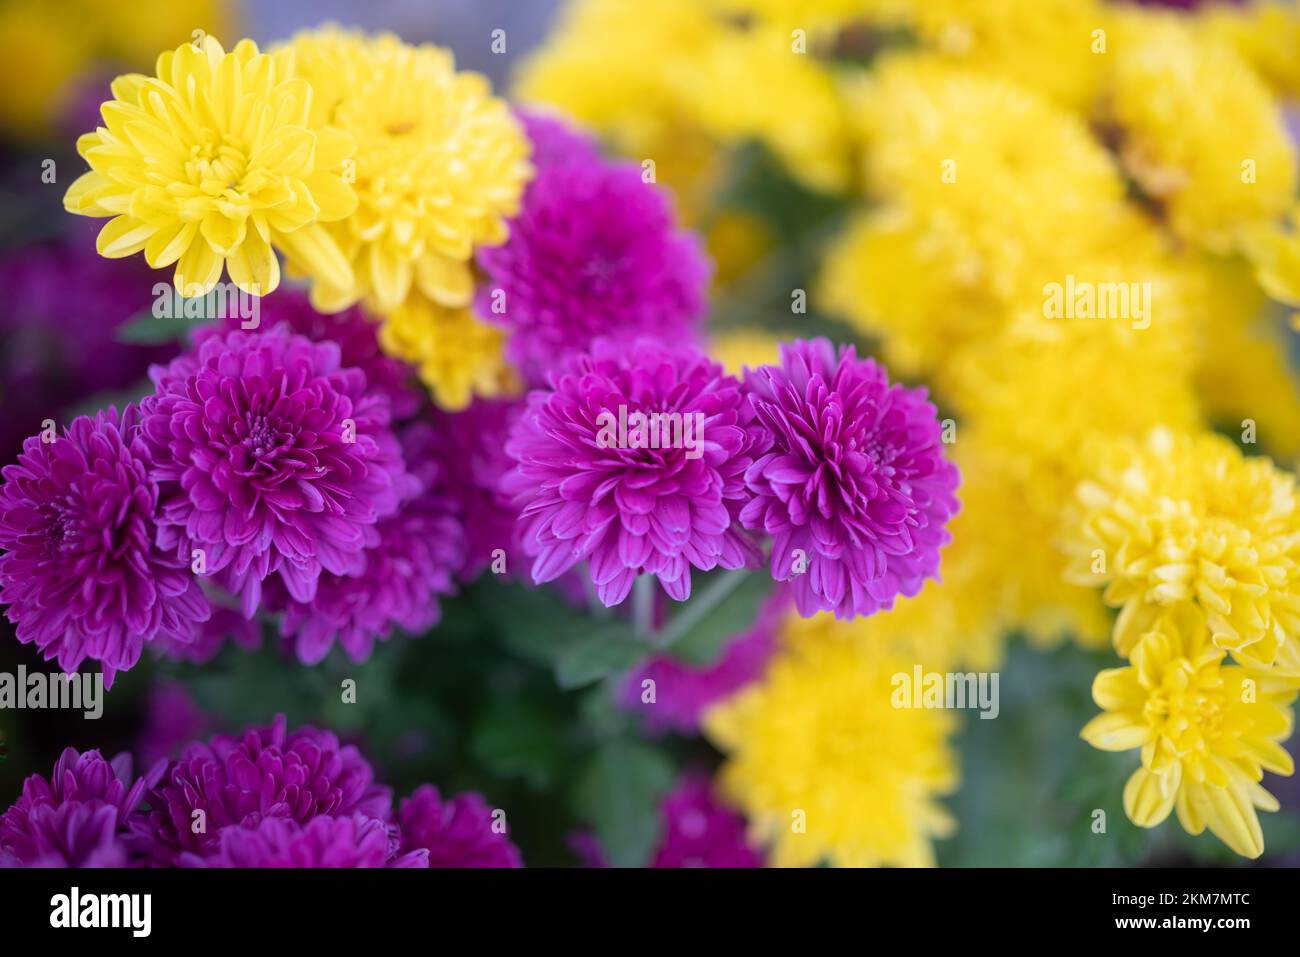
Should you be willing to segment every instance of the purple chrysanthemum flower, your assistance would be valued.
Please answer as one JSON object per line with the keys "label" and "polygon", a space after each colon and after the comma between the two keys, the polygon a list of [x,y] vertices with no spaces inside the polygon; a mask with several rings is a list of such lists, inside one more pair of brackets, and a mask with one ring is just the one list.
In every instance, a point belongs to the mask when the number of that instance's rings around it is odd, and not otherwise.
{"label": "purple chrysanthemum flower", "polygon": [[[730,640],[717,660],[707,666],[695,666],[666,655],[651,658],[627,676],[619,690],[619,700],[624,708],[642,714],[648,730],[655,733],[676,731],[688,734],[697,732],[703,711],[731,696],[761,675],[776,646],[777,630],[789,603],[789,596],[783,585],[764,603],[750,628]],[[653,681],[653,702],[645,701],[646,680]]]}
{"label": "purple chrysanthemum flower", "polygon": [[443,465],[447,490],[453,499],[464,530],[464,559],[458,574],[462,581],[471,581],[491,565],[498,550],[506,557],[505,571],[510,573],[523,557],[517,526],[518,510],[502,490],[502,480],[515,464],[505,450],[510,428],[522,410],[523,402],[477,398],[465,409],[459,412],[431,411],[439,437],[440,460]]}
{"label": "purple chrysanthemum flower", "polygon": [[[692,349],[670,350],[645,340],[628,346],[600,339],[591,353],[575,357],[565,372],[553,377],[551,390],[534,391],[513,430],[506,450],[519,464],[503,481],[520,509],[524,549],[535,558],[531,574],[536,583],[552,581],[579,562],[586,562],[599,599],[607,606],[622,603],[640,572],[656,575],[671,598],[684,602],[691,592],[691,569],[736,568],[758,561],[758,552],[736,522],[746,494],[742,478],[764,438],[737,380],[725,374],[720,366]],[[639,417],[657,415],[653,444],[648,423],[638,428]]]}
{"label": "purple chrysanthemum flower", "polygon": [[523,866],[519,850],[505,834],[494,831],[493,813],[480,795],[469,792],[445,801],[433,785],[422,785],[408,798],[402,801],[398,817],[400,827],[402,851],[406,853],[421,850],[428,851],[428,866],[432,868],[511,868]]}
{"label": "purple chrysanthemum flower", "polygon": [[144,434],[154,453],[153,474],[162,485],[159,543],[187,560],[198,550],[207,574],[218,573],[223,584],[240,597],[248,618],[259,604],[263,580],[277,572],[293,599],[311,601],[321,572],[352,576],[364,570],[363,549],[377,542],[376,522],[397,508],[403,467],[397,440],[389,429],[390,411],[386,397],[372,392],[361,369],[343,366],[337,344],[315,343],[282,325],[258,334],[235,331],[203,337],[192,352],[151,371],[157,391],[142,402]]}
{"label": "purple chrysanthemum flower", "polygon": [[536,169],[567,163],[591,164],[600,161],[600,152],[597,144],[591,136],[576,129],[567,122],[553,115],[532,110],[517,110],[516,114],[532,147],[531,162]]}
{"label": "purple chrysanthemum flower", "polygon": [[[398,512],[378,522],[378,541],[364,552],[364,569],[356,575],[342,576],[327,572],[321,576],[314,599],[308,603],[286,600],[281,632],[292,640],[297,656],[305,665],[321,662],[336,640],[354,662],[367,661],[376,641],[389,638],[395,626],[417,635],[434,626],[440,618],[439,596],[454,592],[454,576],[463,563],[463,534],[454,499],[448,494],[441,460],[443,435],[426,422],[415,422],[400,435],[409,491]],[[278,607],[277,595],[272,595],[272,605]]]}
{"label": "purple chrysanthemum flower", "polygon": [[[667,342],[692,341],[704,310],[710,267],[695,235],[677,229],[667,194],[642,180],[640,167],[629,163],[611,163],[580,154],[541,167],[526,190],[521,211],[511,222],[508,240],[500,246],[480,248],[477,261],[486,275],[475,307],[479,315],[510,332],[506,353],[530,385],[541,385],[549,371],[568,355],[586,350],[596,337],[631,339],[653,329]],[[548,154],[557,136],[550,127],[535,122],[532,129],[543,130],[542,147]]]}
{"label": "purple chrysanthemum flower", "polygon": [[[303,289],[283,287],[273,295],[257,300],[259,330],[270,330],[285,322],[292,331],[317,342],[334,342],[339,346],[341,366],[358,368],[365,373],[368,392],[385,396],[389,401],[392,418],[395,422],[407,419],[419,412],[424,400],[423,392],[414,384],[414,372],[410,366],[385,354],[378,343],[378,322],[369,319],[358,305],[329,316],[318,312],[311,305],[308,295]],[[237,314],[228,317],[215,328],[218,333],[241,329],[246,321]],[[195,336],[196,345],[215,330],[208,326]]]}
{"label": "purple chrysanthemum flower", "polygon": [[773,537],[772,574],[779,581],[793,580],[798,613],[806,617],[827,609],[843,619],[891,608],[896,595],[915,596],[926,578],[937,577],[940,549],[950,538],[944,524],[957,512],[958,469],[942,454],[939,422],[924,389],[891,385],[883,368],[870,359],[858,359],[852,346],[836,350],[826,338],[781,345],[781,364],[748,371],[745,381],[758,417],[770,432],[771,446],[749,467],[744,480],[754,496],[740,515],[745,528],[762,530]]}
{"label": "purple chrysanthemum flower", "polygon": [[196,625],[209,617],[209,605],[186,562],[156,545],[159,487],[149,475],[153,462],[142,438],[138,411],[129,405],[120,417],[115,409],[74,419],[61,435],[46,443],[40,435],[28,439],[17,463],[1,470],[0,505],[0,598],[21,642],[34,644],[47,660],[56,660],[63,672],[73,672],[88,658],[100,662],[109,687],[117,671],[134,667],[145,644],[162,636],[181,645],[193,640]]}
{"label": "purple chrysanthemum flower", "polygon": [[162,864],[174,864],[182,852],[206,856],[216,849],[221,829],[232,826],[255,827],[265,817],[283,817],[304,824],[319,816],[350,816],[356,813],[386,821],[391,811],[391,792],[375,782],[371,766],[354,746],[343,746],[333,733],[305,726],[289,733],[282,714],[269,727],[252,729],[239,736],[215,735],[208,744],[195,743],[186,748],[178,761],[170,763],[148,794],[147,830],[156,838],[155,859]]}
{"label": "purple chrysanthemum flower", "polygon": [[762,856],[746,841],[746,825],[743,817],[719,803],[714,796],[710,779],[705,775],[689,774],[663,800],[660,808],[661,838],[652,860],[652,866],[658,868],[708,867],[713,868],[751,868],[764,866]]}
{"label": "purple chrysanthemum flower", "polygon": [[148,852],[148,840],[131,828],[143,816],[138,812],[147,782],[132,776],[130,755],[121,754],[108,763],[96,749],[82,753],[68,747],[60,756],[48,781],[38,774],[26,779],[20,797],[0,818],[0,866],[67,867],[120,867],[136,862]]}
{"label": "purple chrysanthemum flower", "polygon": [[226,827],[222,830],[211,853],[205,856],[190,854],[183,855],[180,862],[183,866],[229,868],[349,868],[424,867],[426,855],[422,852],[403,855],[395,860],[390,860],[390,831],[383,821],[361,815],[344,817],[317,817],[304,824],[282,817],[266,817],[251,825]]}
{"label": "purple chrysanthemum flower", "polygon": [[[750,845],[746,837],[745,819],[715,799],[710,778],[700,773],[688,773],[661,801],[659,809],[659,837],[649,865],[656,868],[755,868],[764,866],[762,854]],[[610,866],[599,839],[590,830],[577,830],[567,836],[568,847],[583,867],[602,868]]]}

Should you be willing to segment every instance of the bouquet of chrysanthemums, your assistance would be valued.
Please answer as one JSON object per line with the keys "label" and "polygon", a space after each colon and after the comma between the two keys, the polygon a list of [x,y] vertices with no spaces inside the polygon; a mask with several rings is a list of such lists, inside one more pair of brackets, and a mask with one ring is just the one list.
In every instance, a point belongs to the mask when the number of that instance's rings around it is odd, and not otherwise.
{"label": "bouquet of chrysanthemums", "polygon": [[[327,24],[268,47],[186,27],[146,71],[61,88],[65,107],[51,126],[24,115],[22,138],[77,145],[47,162],[64,211],[14,215],[2,260],[6,461],[0,483],[0,599],[13,632],[0,677],[0,720],[28,708],[0,775],[18,797],[0,817],[0,864],[25,866],[339,867],[1050,864],[1256,858],[1300,848],[1300,819],[1267,789],[1263,774],[1291,775],[1292,704],[1300,688],[1300,489],[1286,464],[1300,453],[1300,388],[1289,359],[1289,311],[1300,306],[1300,199],[1286,100],[1300,95],[1300,8],[1270,3],[1177,12],[1089,1],[573,0],[517,71],[509,101],[440,47]],[[53,714],[71,698],[101,725]]]}

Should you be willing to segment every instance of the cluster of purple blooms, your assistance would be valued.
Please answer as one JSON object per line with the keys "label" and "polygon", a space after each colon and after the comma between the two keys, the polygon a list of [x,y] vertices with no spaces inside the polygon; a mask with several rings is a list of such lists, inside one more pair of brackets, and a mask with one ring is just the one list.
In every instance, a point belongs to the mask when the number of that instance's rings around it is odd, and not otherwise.
{"label": "cluster of purple blooms", "polygon": [[[231,612],[272,611],[301,661],[315,664],[337,645],[358,662],[397,628],[418,633],[438,623],[439,600],[502,554],[530,559],[535,584],[583,570],[605,606],[623,603],[638,576],[652,575],[675,601],[690,597],[693,572],[757,566],[766,554],[775,580],[789,581],[800,614],[871,615],[936,575],[947,520],[956,512],[957,470],[943,457],[936,414],[923,391],[890,384],[880,365],[821,339],[784,345],[780,363],[731,377],[697,345],[709,268],[695,238],[676,228],[666,196],[629,165],[602,160],[594,143],[555,120],[525,114],[540,167],[504,245],[480,252],[485,291],[503,291],[505,312],[479,307],[508,330],[508,348],[534,389],[523,401],[478,401],[462,414],[436,411],[412,386],[409,368],[381,353],[373,323],[357,309],[323,317],[294,289],[262,301],[258,329],[240,329],[236,318],[199,331],[183,354],[149,371],[155,389],[138,404],[74,420],[60,433],[31,436],[0,487],[0,598],[21,639],[70,672],[88,659],[100,663],[107,681],[135,664],[147,644],[179,658],[206,661],[229,635],[246,645],[257,641]],[[699,447],[598,442],[601,417],[617,410],[692,418]]]}
{"label": "cluster of purple blooms", "polygon": [[270,725],[187,745],[176,760],[161,759],[142,777],[133,776],[130,754],[106,761],[98,751],[64,750],[48,780],[38,774],[28,778],[18,799],[0,818],[0,866],[75,867],[172,866],[194,867],[521,867],[520,852],[508,837],[504,814],[494,811],[478,794],[466,793],[448,799],[426,784],[395,806],[391,790],[377,782],[372,767],[354,746],[342,744],[334,734],[305,726],[289,732],[281,715]]}
{"label": "cluster of purple blooms", "polygon": [[[359,309],[321,316],[300,291],[286,289],[259,303],[260,323],[246,330],[237,317],[200,329],[180,356],[156,355],[150,395],[26,439],[17,461],[0,471],[0,600],[19,637],[67,672],[98,662],[107,682],[136,664],[145,650],[201,664],[230,642],[251,648],[262,640],[258,611],[271,615],[301,663],[316,664],[336,646],[358,663],[397,630],[420,634],[439,623],[440,600],[487,570],[512,573],[527,564],[533,584],[586,578],[599,603],[621,605],[643,575],[678,602],[690,598],[694,573],[768,566],[778,587],[753,626],[703,669],[658,656],[627,677],[620,700],[634,710],[641,681],[653,678],[662,697],[646,719],[651,730],[694,732],[703,710],[756,678],[771,655],[779,620],[790,603],[805,617],[827,610],[842,618],[876,613],[936,575],[960,476],[943,454],[937,413],[923,391],[891,384],[882,366],[822,338],[785,344],[778,363],[732,376],[703,352],[701,335],[711,269],[697,239],[677,227],[668,198],[631,164],[604,160],[594,141],[553,119],[524,113],[537,171],[505,243],[477,253],[483,281],[475,309],[506,332],[506,353],[531,391],[521,399],[477,400],[461,413],[437,410],[413,384],[412,369],[381,352],[374,322]],[[493,826],[491,809],[473,794],[446,800],[426,786],[396,806],[360,753],[329,732],[272,726],[193,744],[134,779],[129,760],[67,750],[48,781],[35,775],[0,822],[0,862],[14,864],[217,866],[516,866],[519,852]],[[707,779],[691,777],[666,801],[658,866],[762,864],[744,840],[743,820],[713,800]],[[603,422],[614,415],[693,423],[695,441],[603,441]]]}

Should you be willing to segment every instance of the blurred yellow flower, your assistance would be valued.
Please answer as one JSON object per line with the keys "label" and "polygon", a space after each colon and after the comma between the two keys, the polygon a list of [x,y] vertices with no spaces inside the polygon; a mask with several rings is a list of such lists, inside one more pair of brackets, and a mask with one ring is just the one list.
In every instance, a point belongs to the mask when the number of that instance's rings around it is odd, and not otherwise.
{"label": "blurred yellow flower", "polygon": [[1127,13],[1119,20],[1109,83],[1110,118],[1123,137],[1121,152],[1126,168],[1148,194],[1164,204],[1173,232],[1219,253],[1232,249],[1251,226],[1278,221],[1293,204],[1296,190],[1296,155],[1270,90],[1231,45],[1211,35],[1198,32],[1174,15]]}
{"label": "blurred yellow flower", "polygon": [[1037,90],[1062,106],[1086,112],[1097,95],[1108,51],[1108,12],[1098,0],[978,0],[914,0],[916,28],[927,46],[964,66],[1005,77],[1027,89]]}
{"label": "blurred yellow flower", "polygon": [[382,313],[400,306],[412,288],[447,307],[467,306],[474,290],[470,261],[475,246],[502,242],[507,235],[506,218],[516,213],[530,172],[528,140],[504,101],[492,96],[487,80],[479,74],[455,71],[451,53],[428,45],[412,46],[389,34],[368,37],[361,33],[328,27],[296,35],[288,46],[298,72],[316,91],[311,110],[316,121],[333,123],[353,137],[358,146],[351,174],[360,201],[354,214],[331,228],[331,234],[351,265],[351,279],[313,269],[309,252],[294,245],[289,250],[291,262],[312,277],[312,298],[318,309],[334,312],[362,299]]}
{"label": "blurred yellow flower", "polygon": [[525,64],[515,91],[521,100],[555,105],[608,138],[618,151],[640,161],[653,160],[659,180],[678,189],[686,222],[697,222],[701,215],[700,203],[721,175],[720,149],[753,139],[764,144],[786,163],[790,174],[815,190],[842,191],[849,182],[849,148],[836,83],[810,51],[798,52],[791,34],[761,22],[744,23],[723,8],[694,0],[657,0],[651,17],[637,0],[578,0],[567,5],[546,44]]}
{"label": "blurred yellow flower", "polygon": [[22,82],[0,83],[0,127],[21,139],[49,134],[51,124],[69,105],[79,82],[93,79],[95,71],[104,67],[142,68],[154,61],[160,48],[169,48],[204,34],[227,35],[231,20],[228,5],[220,0],[134,0],[130,4],[104,0],[65,0],[56,4],[43,0],[8,0],[0,6],[0,62],[22,63]]}
{"label": "blurred yellow flower", "polygon": [[1064,544],[1072,559],[1068,572],[1073,582],[1106,586],[1105,602],[1121,609],[1113,638],[1119,654],[1128,656],[1166,608],[1193,605],[1203,613],[1216,647],[1231,651],[1240,663],[1290,676],[1300,676],[1300,507],[1294,475],[1278,470],[1268,458],[1247,458],[1228,440],[1210,433],[1189,435],[1156,428],[1143,443],[1130,440],[1100,444],[1094,477],[1080,484],[1065,525]]}
{"label": "blurred yellow flower", "polygon": [[1131,665],[1099,672],[1093,684],[1093,699],[1104,711],[1085,726],[1080,735],[1094,747],[1112,752],[1141,748],[1141,765],[1128,780],[1123,797],[1126,815],[1141,828],[1158,826],[1175,808],[1180,825],[1194,836],[1208,829],[1239,855],[1255,859],[1265,851],[1257,810],[1278,811],[1279,803],[1259,784],[1265,770],[1285,776],[1294,773],[1293,759],[1280,743],[1292,733],[1293,717],[1290,705],[1296,695],[1295,682],[1224,663],[1225,653],[1214,645],[1198,609],[1185,604],[1162,612],[1133,648]]}
{"label": "blurred yellow flower", "polygon": [[935,799],[957,787],[958,769],[948,739],[956,722],[945,710],[895,708],[892,701],[894,674],[911,674],[916,661],[893,654],[829,623],[791,633],[759,682],[705,715],[706,735],[728,755],[719,776],[723,792],[748,816],[756,839],[770,846],[773,866],[811,866],[825,861],[837,866],[932,866],[932,840],[950,834],[956,825]]}
{"label": "blurred yellow flower", "polygon": [[175,286],[185,296],[201,295],[212,288],[227,268],[232,281],[246,292],[264,296],[279,286],[280,270],[273,246],[297,252],[303,260],[340,283],[351,283],[350,268],[321,224],[342,219],[354,211],[357,200],[342,171],[356,144],[347,134],[309,121],[311,86],[292,75],[285,59],[260,53],[253,41],[243,40],[228,54],[214,37],[206,36],[159,56],[155,77],[131,74],[117,78],[101,111],[105,125],[79,139],[78,150],[92,167],[66,191],[65,209],[83,216],[112,217],[98,235],[98,252],[112,259],[142,251],[154,269],[175,264]]}
{"label": "blurred yellow flower", "polygon": [[870,80],[854,89],[855,114],[866,147],[868,187],[884,204],[859,217],[830,251],[820,284],[823,301],[862,331],[882,337],[886,358],[908,374],[928,374],[964,347],[998,330],[1013,309],[1041,305],[1043,288],[1111,252],[1117,244],[1132,245],[1152,231],[1125,201],[1123,181],[1113,161],[1080,119],[1048,101],[1004,80],[950,65],[931,55],[902,54],[886,58]]}
{"label": "blurred yellow flower", "polygon": [[490,397],[515,393],[520,389],[515,373],[503,357],[504,333],[474,317],[469,309],[443,307],[414,290],[404,302],[384,315],[379,334],[380,343],[385,352],[414,366],[436,403],[445,410],[456,411],[465,408],[475,396]]}

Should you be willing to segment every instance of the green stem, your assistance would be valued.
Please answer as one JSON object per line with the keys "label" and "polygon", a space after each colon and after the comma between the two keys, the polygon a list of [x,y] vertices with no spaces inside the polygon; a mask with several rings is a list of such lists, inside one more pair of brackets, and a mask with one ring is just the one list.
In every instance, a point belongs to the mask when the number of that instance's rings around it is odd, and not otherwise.
{"label": "green stem", "polygon": [[749,569],[742,568],[723,572],[671,619],[665,628],[656,639],[655,644],[661,648],[667,648],[679,641],[695,627],[739,586],[749,574]]}
{"label": "green stem", "polygon": [[634,582],[632,597],[633,605],[632,610],[634,633],[638,639],[649,640],[655,635],[654,620],[655,595],[657,580],[653,575],[641,573]]}

